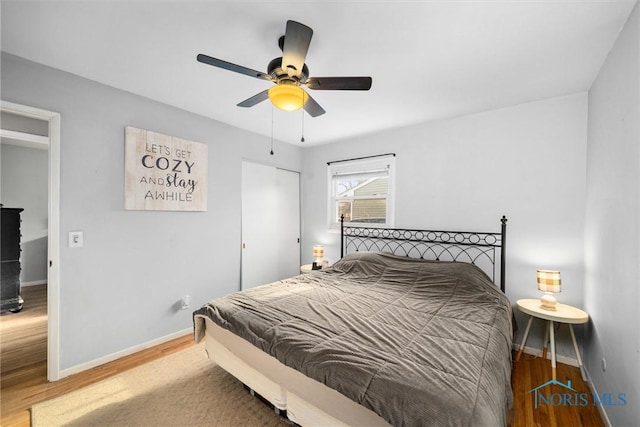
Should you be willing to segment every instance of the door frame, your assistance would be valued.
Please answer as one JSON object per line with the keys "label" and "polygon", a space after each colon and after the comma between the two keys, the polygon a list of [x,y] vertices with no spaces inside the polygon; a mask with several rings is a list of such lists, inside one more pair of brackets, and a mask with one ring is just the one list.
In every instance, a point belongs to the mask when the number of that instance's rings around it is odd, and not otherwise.
{"label": "door frame", "polygon": [[48,330],[47,337],[47,381],[56,381],[60,379],[60,365],[59,361],[60,347],[59,331],[60,313],[60,203],[60,122],[61,118],[59,113],[37,108],[0,100],[0,111],[45,121],[49,122],[48,175],[48,250],[47,293]]}

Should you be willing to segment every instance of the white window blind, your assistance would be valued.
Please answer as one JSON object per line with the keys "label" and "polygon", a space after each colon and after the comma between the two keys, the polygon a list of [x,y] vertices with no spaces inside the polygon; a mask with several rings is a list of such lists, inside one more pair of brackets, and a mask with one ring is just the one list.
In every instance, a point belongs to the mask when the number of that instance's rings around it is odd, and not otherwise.
{"label": "white window blind", "polygon": [[329,163],[328,168],[328,224],[330,228],[339,227],[340,218],[343,214],[346,222],[354,225],[377,226],[393,226],[394,203],[394,191],[395,159],[394,155],[384,155],[375,157]]}

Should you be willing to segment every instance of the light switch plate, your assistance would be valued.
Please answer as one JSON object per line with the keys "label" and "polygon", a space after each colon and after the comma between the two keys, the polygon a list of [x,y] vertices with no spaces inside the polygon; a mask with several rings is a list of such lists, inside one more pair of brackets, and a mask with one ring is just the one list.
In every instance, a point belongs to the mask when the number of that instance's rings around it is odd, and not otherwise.
{"label": "light switch plate", "polygon": [[81,231],[70,231],[68,237],[68,245],[70,248],[79,247],[83,247],[83,232]]}

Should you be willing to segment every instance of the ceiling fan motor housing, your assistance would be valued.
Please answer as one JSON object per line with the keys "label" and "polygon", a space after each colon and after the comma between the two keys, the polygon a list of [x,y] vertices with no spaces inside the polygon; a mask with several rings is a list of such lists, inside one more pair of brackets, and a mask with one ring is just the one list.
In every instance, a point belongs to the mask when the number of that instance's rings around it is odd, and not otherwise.
{"label": "ceiling fan motor housing", "polygon": [[307,80],[309,76],[309,72],[308,68],[305,63],[299,76],[300,77],[292,76],[286,70],[282,68],[282,57],[278,57],[271,60],[268,66],[268,73],[273,79],[277,83],[286,83],[287,79],[289,83],[293,83],[297,84],[300,83],[304,84]]}

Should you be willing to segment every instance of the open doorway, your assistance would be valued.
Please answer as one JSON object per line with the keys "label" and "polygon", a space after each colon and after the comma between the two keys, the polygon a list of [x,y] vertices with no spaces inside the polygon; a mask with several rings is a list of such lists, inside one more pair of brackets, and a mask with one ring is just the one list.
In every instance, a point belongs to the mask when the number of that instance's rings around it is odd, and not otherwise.
{"label": "open doorway", "polygon": [[[9,204],[16,204],[15,208],[24,208],[20,232],[22,236],[20,261],[22,268],[20,275],[20,283],[26,285],[27,294],[39,295],[28,288],[46,285],[47,324],[46,329],[46,350],[47,380],[52,381],[59,379],[59,225],[60,115],[57,113],[12,103],[0,101],[0,135],[2,139],[2,149],[3,163],[2,202],[7,208]],[[30,330],[25,327],[25,334]]]}

